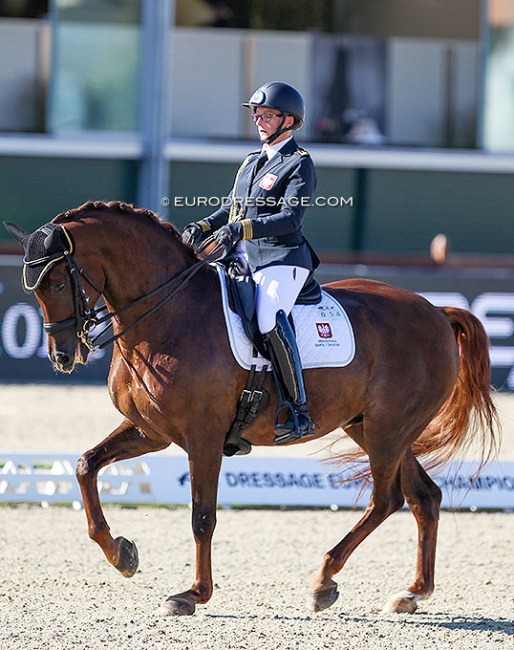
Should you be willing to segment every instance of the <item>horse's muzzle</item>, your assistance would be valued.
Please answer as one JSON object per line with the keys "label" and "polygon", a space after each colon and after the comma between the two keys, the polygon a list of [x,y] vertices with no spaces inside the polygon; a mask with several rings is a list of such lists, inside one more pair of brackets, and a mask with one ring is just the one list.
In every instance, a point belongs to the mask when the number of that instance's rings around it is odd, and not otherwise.
{"label": "horse's muzzle", "polygon": [[59,372],[68,374],[72,372],[78,364],[84,364],[86,363],[89,351],[87,347],[83,344],[81,342],[75,341],[75,345],[68,350],[66,345],[57,345],[54,341],[53,344],[49,341],[49,351],[48,356],[55,370]]}

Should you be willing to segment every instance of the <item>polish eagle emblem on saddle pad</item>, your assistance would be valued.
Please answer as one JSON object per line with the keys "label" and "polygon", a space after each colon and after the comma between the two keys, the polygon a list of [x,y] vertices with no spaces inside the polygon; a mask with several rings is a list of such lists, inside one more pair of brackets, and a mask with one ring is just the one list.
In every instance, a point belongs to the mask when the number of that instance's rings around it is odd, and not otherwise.
{"label": "polish eagle emblem on saddle pad", "polygon": [[[342,367],[347,365],[353,360],[355,353],[355,338],[349,318],[340,304],[323,290],[320,303],[309,305],[295,305],[292,314],[301,361],[304,369],[323,367]],[[225,273],[218,268],[218,275],[220,280],[223,308],[228,335],[233,355],[240,366],[249,370],[254,363],[258,370],[270,362],[255,353],[253,345],[246,335],[240,317],[230,308]]]}

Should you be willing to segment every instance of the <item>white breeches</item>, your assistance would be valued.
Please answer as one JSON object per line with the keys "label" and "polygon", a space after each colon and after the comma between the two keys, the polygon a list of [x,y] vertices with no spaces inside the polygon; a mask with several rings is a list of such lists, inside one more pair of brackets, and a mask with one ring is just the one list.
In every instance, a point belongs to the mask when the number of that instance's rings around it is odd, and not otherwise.
{"label": "white breeches", "polygon": [[287,316],[291,311],[297,298],[309,275],[309,270],[298,266],[291,266],[277,265],[264,268],[255,272],[252,276],[257,288],[256,299],[256,307],[258,326],[261,333],[265,334],[271,331],[276,325],[276,315],[279,310],[283,310]]}

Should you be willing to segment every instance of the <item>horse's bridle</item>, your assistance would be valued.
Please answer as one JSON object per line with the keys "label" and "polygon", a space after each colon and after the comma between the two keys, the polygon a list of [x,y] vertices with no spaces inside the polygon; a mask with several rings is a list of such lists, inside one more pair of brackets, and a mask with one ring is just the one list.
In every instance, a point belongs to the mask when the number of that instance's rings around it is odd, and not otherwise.
{"label": "horse's bridle", "polygon": [[73,326],[77,337],[90,351],[94,351],[94,344],[89,338],[89,330],[97,324],[97,310],[90,309],[88,296],[80,282],[80,275],[82,275],[93,288],[101,295],[101,292],[83,268],[80,268],[75,261],[71,252],[67,250],[63,252],[64,259],[71,279],[74,305],[74,315],[70,317],[54,323],[43,323],[43,327],[45,332],[50,335],[54,335],[64,330]]}
{"label": "horse's bridle", "polygon": [[[27,266],[46,264],[48,270],[55,264],[64,259],[71,279],[74,305],[74,315],[60,321],[43,324],[44,331],[50,335],[54,335],[66,329],[74,327],[77,339],[91,352],[103,349],[113,342],[127,333],[156,311],[169,300],[206,264],[213,260],[221,248],[217,245],[211,252],[194,264],[178,273],[153,290],[141,296],[115,311],[109,311],[105,305],[97,309],[90,309],[88,296],[80,281],[80,275],[89,283],[98,294],[102,296],[102,290],[97,287],[84,268],[80,268],[74,259],[71,245],[67,249],[64,245],[58,253],[32,261],[23,260]],[[172,283],[179,281],[178,285],[155,305],[122,331],[99,343],[98,341],[112,325],[112,319],[129,309],[157,294]],[[107,327],[94,336],[90,338],[90,330],[108,321]],[[65,239],[71,244],[71,240],[64,226],[59,226],[65,234]],[[206,240],[202,249],[211,242]],[[102,311],[107,311],[103,316],[98,316]]]}

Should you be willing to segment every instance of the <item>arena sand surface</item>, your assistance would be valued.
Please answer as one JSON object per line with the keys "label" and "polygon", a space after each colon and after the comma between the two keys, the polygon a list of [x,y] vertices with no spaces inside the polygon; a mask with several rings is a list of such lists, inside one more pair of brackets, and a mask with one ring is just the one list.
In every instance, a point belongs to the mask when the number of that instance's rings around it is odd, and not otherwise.
{"label": "arena sand surface", "polygon": [[[464,650],[506,647],[514,648],[513,616],[514,612],[514,515],[501,512],[443,512],[440,523],[435,594],[412,615],[393,615],[380,613],[389,595],[407,587],[413,578],[417,533],[413,517],[407,510],[394,514],[357,549],[337,578],[341,597],[330,609],[315,615],[307,609],[308,586],[325,552],[338,542],[360,517],[360,512],[340,510],[219,510],[213,549],[215,591],[212,599],[189,618],[162,617],[158,606],[169,595],[189,587],[194,577],[194,549],[188,508],[104,508],[113,534],[136,540],[140,554],[140,568],[132,579],[123,578],[104,558],[98,547],[88,539],[84,513],[68,507],[31,506],[0,506],[0,555],[2,567],[0,586],[0,648],[7,650],[137,650],[142,649],[215,650],[422,649]],[[91,386],[2,385],[0,402],[1,452],[81,453],[97,443],[119,423],[120,417],[111,405],[105,387]],[[500,459],[514,460],[514,396],[496,396],[504,426]],[[312,442],[290,449],[256,449],[252,453],[263,455],[307,455],[320,452],[320,443]],[[166,453],[180,453],[173,446]]]}

